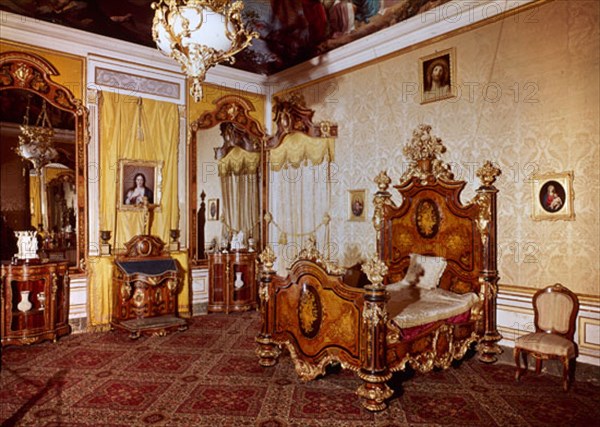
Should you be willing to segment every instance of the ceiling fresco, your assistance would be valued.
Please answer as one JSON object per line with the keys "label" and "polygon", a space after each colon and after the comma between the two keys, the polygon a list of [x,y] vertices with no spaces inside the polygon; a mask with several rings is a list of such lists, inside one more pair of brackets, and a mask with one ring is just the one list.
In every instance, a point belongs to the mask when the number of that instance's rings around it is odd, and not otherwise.
{"label": "ceiling fresco", "polygon": [[[236,57],[235,68],[267,75],[271,75],[348,43],[440,5],[451,0],[243,0],[245,6],[243,16],[248,27],[260,33],[260,39],[254,40],[251,47],[239,53]],[[155,48],[151,33],[151,28],[154,12],[151,8],[152,0],[51,0],[47,1],[27,0],[0,0],[0,9],[41,20],[46,21]]]}

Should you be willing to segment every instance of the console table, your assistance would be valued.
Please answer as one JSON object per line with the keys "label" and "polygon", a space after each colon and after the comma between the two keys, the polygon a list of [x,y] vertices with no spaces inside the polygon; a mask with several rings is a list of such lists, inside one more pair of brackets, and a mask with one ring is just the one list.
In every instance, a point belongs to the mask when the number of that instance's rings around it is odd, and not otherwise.
{"label": "console table", "polygon": [[245,311],[257,308],[256,253],[252,252],[232,252],[228,253],[208,253],[209,267],[209,293],[208,312],[218,312]]}
{"label": "console table", "polygon": [[47,262],[48,263],[14,265],[10,264],[2,264],[1,271],[0,291],[2,295],[3,305],[1,309],[1,323],[0,327],[1,345],[25,345],[47,340],[56,341],[59,337],[69,334],[71,329],[68,322],[70,281],[67,262]]}
{"label": "console table", "polygon": [[141,334],[164,336],[170,331],[187,329],[188,325],[186,320],[179,317],[178,312],[178,294],[181,289],[181,273],[176,261],[164,249],[165,243],[156,236],[146,235],[138,235],[125,244],[126,254],[115,258],[113,272],[113,307],[111,327],[129,332],[132,339],[138,338]]}

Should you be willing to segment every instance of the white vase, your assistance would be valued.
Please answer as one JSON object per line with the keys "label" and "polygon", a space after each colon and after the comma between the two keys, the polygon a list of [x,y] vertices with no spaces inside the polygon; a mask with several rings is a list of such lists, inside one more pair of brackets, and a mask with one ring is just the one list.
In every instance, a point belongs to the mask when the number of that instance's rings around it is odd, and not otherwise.
{"label": "white vase", "polygon": [[234,284],[234,288],[237,290],[243,287],[244,285],[244,283],[242,279],[242,272],[235,272],[236,278]]}
{"label": "white vase", "polygon": [[17,307],[19,311],[24,312],[30,311],[32,307],[32,303],[29,301],[29,297],[30,291],[22,291],[20,292],[21,296],[21,300],[18,304]]}

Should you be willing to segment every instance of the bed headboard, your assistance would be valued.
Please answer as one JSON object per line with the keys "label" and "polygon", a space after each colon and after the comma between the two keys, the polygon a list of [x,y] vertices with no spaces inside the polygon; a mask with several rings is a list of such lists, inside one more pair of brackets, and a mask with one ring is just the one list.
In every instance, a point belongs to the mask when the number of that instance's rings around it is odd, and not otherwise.
{"label": "bed headboard", "polygon": [[446,150],[439,137],[432,135],[430,125],[419,125],[413,132],[412,138],[402,151],[410,160],[408,169],[394,188],[398,190],[402,197],[401,203],[396,207],[389,191],[390,179],[384,171],[375,179],[379,190],[374,196],[375,211],[373,220],[377,233],[378,255],[390,269],[385,282],[392,283],[403,278],[409,265],[409,253],[444,257],[447,261],[447,266],[440,282],[440,287],[459,293],[471,291],[479,292],[483,283],[488,282],[495,288],[498,278],[496,267],[496,188],[492,185],[501,171],[488,161],[476,173],[482,183],[473,199],[465,205],[460,201],[460,194],[467,182],[455,180],[450,166],[437,157]]}

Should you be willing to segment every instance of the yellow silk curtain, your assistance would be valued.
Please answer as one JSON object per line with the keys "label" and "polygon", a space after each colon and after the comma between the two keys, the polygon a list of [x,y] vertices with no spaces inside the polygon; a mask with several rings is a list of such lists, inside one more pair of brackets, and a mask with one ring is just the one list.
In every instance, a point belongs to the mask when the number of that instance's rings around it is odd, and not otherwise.
{"label": "yellow silk curtain", "polygon": [[308,160],[314,165],[320,165],[325,159],[332,163],[334,159],[335,138],[314,138],[302,133],[293,133],[285,136],[284,141],[276,148],[269,151],[271,171],[279,171],[283,167],[290,166],[296,168],[300,167],[303,161]]}
{"label": "yellow silk curtain", "polygon": [[[177,228],[178,220],[178,184],[177,180],[178,162],[179,115],[177,105],[170,103],[133,97],[104,91],[101,95],[100,110],[100,184],[99,217],[101,230],[112,230],[113,248],[119,250],[134,236],[143,233],[143,214],[141,210],[118,210],[119,189],[122,185],[119,180],[119,160],[159,161],[162,166],[162,196],[159,207],[154,209],[151,234],[160,237],[164,242],[168,242],[170,228]],[[112,259],[107,266],[104,258],[89,258],[90,268],[92,273],[90,291],[90,327],[109,323],[111,308],[111,291]],[[183,290],[180,294],[179,304],[189,305],[189,284],[186,276]],[[187,270],[187,254],[179,261]]]}

